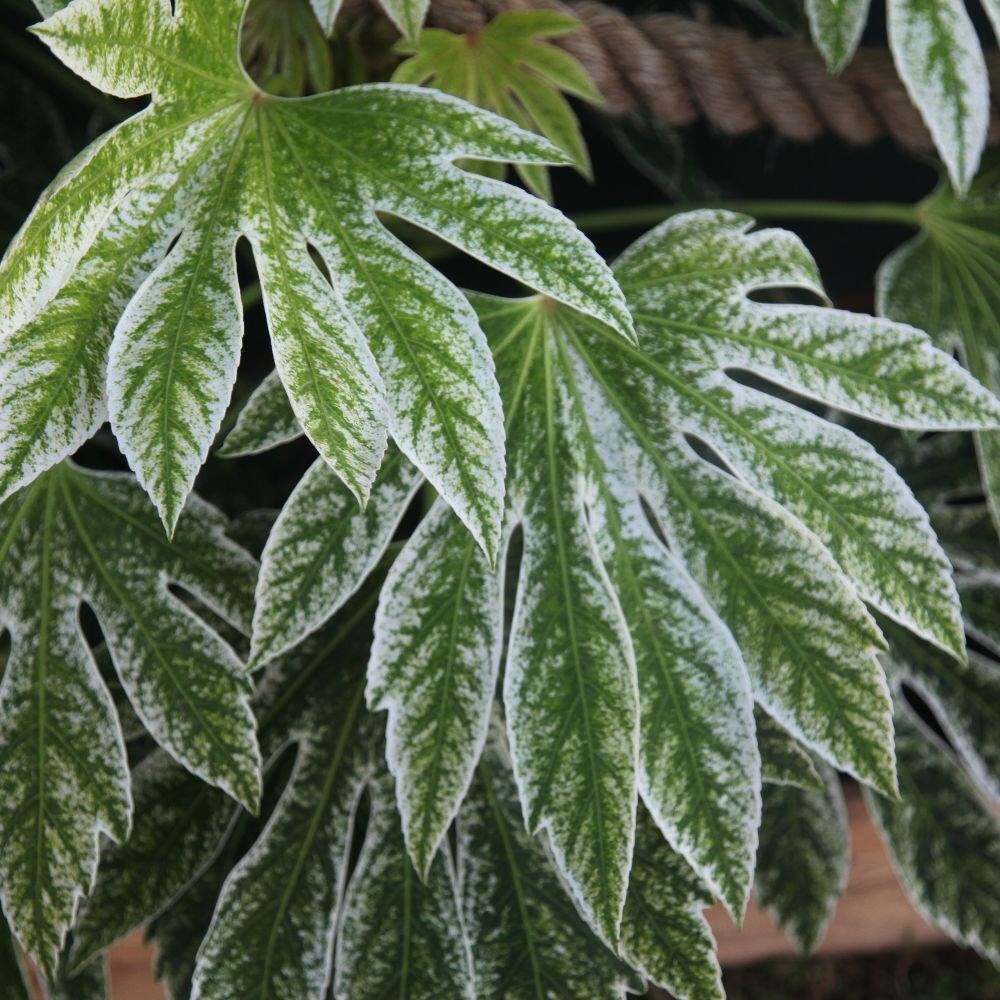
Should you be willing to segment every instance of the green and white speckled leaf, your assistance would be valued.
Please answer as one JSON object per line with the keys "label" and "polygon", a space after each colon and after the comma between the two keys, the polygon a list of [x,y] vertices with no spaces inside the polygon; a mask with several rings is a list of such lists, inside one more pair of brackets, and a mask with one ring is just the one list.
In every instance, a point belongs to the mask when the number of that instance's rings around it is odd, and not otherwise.
{"label": "green and white speckled leaf", "polygon": [[[329,738],[328,751],[336,747],[338,724],[357,718],[364,666],[378,594],[378,586],[368,586],[329,624],[267,668],[254,700],[266,766],[264,809],[275,804],[267,829],[255,831],[246,812],[238,812],[219,792],[193,778],[158,753],[146,758],[135,771],[136,815],[132,836],[124,844],[104,847],[95,889],[84,904],[76,932],[75,962],[79,963],[139,925],[153,921],[157,938],[166,934],[172,952],[164,967],[171,977],[188,985],[194,969],[194,954],[209,927],[225,878],[239,862],[242,873],[228,890],[227,917],[218,916],[215,947],[235,932],[260,945],[239,947],[222,963],[238,997],[260,972],[260,957],[267,952],[272,929],[277,936],[288,931],[287,920],[305,914],[316,935],[296,941],[297,962],[305,949],[322,965],[332,944],[319,944],[332,915],[313,905],[316,882],[286,877],[288,857],[273,853],[311,795],[314,808],[325,808],[303,769],[323,748],[314,746],[295,772],[297,785],[285,784],[293,769],[287,757],[302,733],[322,730]],[[257,883],[271,885],[281,877],[289,891],[287,911],[275,922],[274,900],[278,891],[261,901]],[[323,846],[315,844],[310,854],[313,875],[322,859]],[[353,778],[342,766],[339,774],[348,784]],[[323,837],[344,835],[324,828]],[[165,841],[174,849],[162,858]],[[328,794],[348,794],[342,789],[330,788]],[[357,725],[349,733],[358,742]],[[377,755],[369,748],[366,760]],[[197,927],[186,926],[197,918]]]}
{"label": "green and white speckled leaf", "polygon": [[[372,711],[387,710],[386,761],[396,780],[396,799],[408,852],[422,878],[426,876],[434,856],[465,795],[484,744],[495,691],[502,641],[500,584],[473,540],[441,501],[436,502],[390,570],[382,590],[367,685],[367,702]],[[407,614],[396,617],[392,609],[405,606]]]}
{"label": "green and white speckled leaf", "polygon": [[666,989],[679,1000],[723,1000],[724,994],[714,939],[702,911],[711,903],[711,893],[680,856],[668,844],[652,818],[643,808],[639,812],[634,859],[622,928],[622,951],[629,962],[651,981]]}
{"label": "green and white speckled leaf", "polygon": [[11,635],[12,651],[0,691],[0,824],[7,847],[0,858],[0,888],[5,911],[25,947],[50,971],[80,895],[89,888],[96,868],[98,838],[102,832],[120,841],[129,830],[131,802],[123,742],[113,705],[82,633],[79,616],[84,603],[95,613],[121,684],[148,732],[187,768],[253,808],[259,797],[260,762],[244,669],[230,647],[167,588],[178,584],[229,623],[245,629],[256,563],[223,535],[224,521],[217,511],[193,496],[172,545],[163,536],[140,489],[130,475],[87,471],[65,461],[0,506],[0,619]]}
{"label": "green and white speckled leaf", "polygon": [[380,4],[386,13],[407,39],[415,39],[419,36],[430,4],[430,0],[380,0]]}
{"label": "green and white speckled leaf", "polygon": [[43,17],[47,17],[66,6],[67,0],[33,0],[35,7]]}
{"label": "green and white speckled leaf", "polygon": [[522,526],[523,546],[504,677],[504,701],[512,760],[529,830],[546,830],[557,861],[587,919],[609,944],[617,942],[632,850],[638,778],[638,693],[635,660],[627,625],[601,557],[586,505],[586,427],[556,329],[542,300],[478,300],[481,319],[494,344],[506,343],[495,352],[508,418],[510,507]]}
{"label": "green and white speckled leaf", "polygon": [[292,408],[278,372],[273,370],[256,388],[240,411],[235,423],[216,453],[224,457],[238,457],[260,453],[297,439],[303,432]]}
{"label": "green and white speckled leaf", "polygon": [[75,971],[67,969],[65,953],[54,981],[48,984],[47,1000],[110,1000],[111,996],[110,989],[109,960],[107,955],[99,955],[83,967]]}
{"label": "green and white speckled leaf", "polygon": [[370,503],[361,511],[353,495],[322,460],[317,460],[298,483],[274,525],[263,552],[254,613],[251,668],[257,667],[285,652],[327,621],[359,587],[372,571],[392,540],[393,534],[422,478],[401,453],[394,449],[382,467]]}
{"label": "green and white speckled leaf", "polygon": [[74,928],[71,967],[78,968],[122,937],[156,916],[212,861],[236,813],[232,803],[222,793],[180,767],[163,752],[153,752],[133,770],[132,787],[135,804],[132,831],[124,844],[104,843],[94,887],[83,902]]}
{"label": "green and white speckled leaf", "polygon": [[[581,64],[565,51],[547,44],[548,39],[577,30],[579,22],[568,14],[545,10],[503,10],[473,36],[433,28],[423,31],[418,42],[401,42],[396,49],[408,57],[392,75],[395,82],[428,85],[505,116],[529,131],[542,135],[562,150],[585,176],[590,176],[589,158],[577,119],[563,92],[596,104],[603,100]],[[551,201],[551,187],[545,167],[522,165],[516,169],[526,185],[538,195]]]}
{"label": "green and white speckled leaf", "polygon": [[475,998],[471,957],[460,913],[456,881],[450,854],[442,851],[436,855],[425,880],[421,881],[407,854],[392,798],[391,780],[385,778],[370,787],[370,810],[364,842],[347,890],[336,947],[334,993],[335,1000],[374,1000],[391,995],[406,1000],[434,1000],[445,997],[466,1000]]}
{"label": "green and white speckled leaf", "polygon": [[[962,643],[954,585],[925,516],[895,471],[859,438],[775,398],[725,378],[722,372],[739,368],[844,410],[897,426],[992,424],[999,404],[915,329],[820,307],[755,303],[747,295],[755,289],[784,285],[818,289],[814,265],[794,236],[772,230],[748,235],[746,219],[722,213],[693,213],[665,223],[627,252],[616,269],[639,327],[643,353],[614,345],[594,327],[590,372],[620,404],[609,437],[628,441],[640,487],[678,554],[736,637],[762,705],[797,737],[823,750],[832,762],[892,788],[887,694],[874,654],[882,639],[853,592],[943,647],[960,654]],[[699,459],[682,434],[706,444],[735,475]],[[855,517],[859,497],[879,518]]]}
{"label": "green and white speckled leaf", "polygon": [[241,235],[249,238],[260,273],[278,369],[296,414],[318,449],[360,499],[367,497],[388,432],[457,512],[492,558],[498,544],[502,515],[503,441],[499,401],[488,350],[468,303],[447,281],[389,234],[375,214],[387,212],[439,235],[508,275],[609,322],[631,337],[631,321],[613,277],[587,240],[563,216],[523,191],[462,171],[454,163],[465,158],[564,163],[567,154],[510,123],[452,98],[415,87],[372,84],[299,100],[278,100],[260,91],[243,72],[236,50],[245,0],[187,0],[174,15],[165,0],[79,0],[35,29],[62,60],[91,83],[118,96],[154,95],[151,105],[87,148],[50,186],[0,264],[4,388],[0,402],[0,492],[9,493],[79,446],[104,419],[105,382],[113,427],[170,531],[219,425],[232,389],[242,325],[232,248]]}
{"label": "green and white speckled leaf", "polygon": [[895,719],[896,743],[901,800],[896,803],[866,792],[866,801],[884,837],[901,882],[920,911],[931,922],[995,963],[1000,963],[1000,821],[994,808],[984,799],[945,745],[920,722],[899,697]]}
{"label": "green and white speckled leaf", "polygon": [[[669,841],[738,914],[749,891],[759,809],[760,764],[754,739],[751,692],[791,735],[884,792],[894,793],[890,699],[876,654],[885,645],[859,594],[958,656],[964,652],[956,595],[947,563],[920,508],[892,467],[852,433],[725,376],[740,368],[846,410],[907,427],[993,424],[1000,405],[916,329],[818,307],[763,304],[749,298],[754,290],[786,285],[818,289],[814,265],[796,238],[776,231],[751,234],[743,217],[705,211],[675,218],[636,245],[617,267],[642,337],[639,350],[608,329],[547,300],[472,298],[493,348],[507,415],[510,536],[519,526],[524,536],[503,685],[512,758],[530,830],[547,829],[555,857],[586,917],[606,940],[615,942],[630,851],[633,779]],[[440,606],[401,586],[381,601],[379,633],[401,622],[418,637],[434,627]],[[403,551],[428,579],[449,576],[457,552],[417,536]],[[498,588],[483,562],[480,592],[462,596],[496,630],[503,617],[492,608]],[[376,672],[408,677],[406,656],[377,641]],[[456,663],[459,678],[482,678],[485,667],[477,651]],[[688,437],[704,442],[732,471],[731,475],[690,446]],[[470,757],[476,747],[467,726],[463,746]],[[638,750],[629,737],[633,717],[639,724]]]}
{"label": "green and white speckled leaf", "polygon": [[746,669],[735,641],[677,559],[656,536],[635,493],[620,485],[628,482],[628,471],[611,467],[611,456],[605,456],[602,496],[594,502],[591,514],[598,543],[629,628],[636,657],[640,702],[639,788],[643,801],[668,841],[695,866],[733,914],[741,915],[749,894],[760,814],[760,761],[754,737],[753,701]]}
{"label": "green and white speckled leaf", "polygon": [[871,0],[806,0],[806,10],[813,40],[822,53],[831,72],[839,72],[850,60],[856,50],[867,20]]}
{"label": "green and white speckled leaf", "polygon": [[850,861],[850,840],[846,811],[838,777],[828,765],[817,762],[823,781],[822,790],[806,790],[790,785],[765,785],[763,792],[763,811],[756,874],[755,892],[759,901],[803,953],[809,953],[819,944],[845,887]]}
{"label": "green and white speckled leaf", "polygon": [[791,735],[757,706],[754,714],[757,744],[761,759],[762,779],[764,783],[794,786],[807,791],[823,792],[826,787],[809,753],[800,746]]}
{"label": "green and white speckled leaf", "polygon": [[541,841],[525,832],[519,800],[500,732],[492,735],[458,819],[458,837],[463,913],[474,960],[476,997],[485,1000],[622,1000],[634,976],[586,926],[561,883]]}
{"label": "green and white speckled leaf", "polygon": [[[887,623],[884,631],[891,645],[887,656],[890,673],[918,693],[929,706],[970,774],[986,793],[1000,803],[1000,664],[975,651],[970,651],[968,663],[960,665],[918,641],[899,628]],[[979,583],[979,587],[991,587],[996,595],[996,584]]]}
{"label": "green and white speckled leaf", "polygon": [[[333,939],[343,888],[357,805],[372,771],[372,720],[364,713],[362,672],[363,659],[355,653],[347,663],[326,671],[325,683],[300,693],[294,708],[297,717],[287,737],[296,744],[295,764],[282,795],[259,839],[226,878],[196,964],[192,995],[200,1000],[257,995],[291,999],[322,996],[330,977]],[[261,693],[268,701],[286,695],[302,664],[294,653],[265,678],[264,687],[273,686],[276,694]]]}
{"label": "green and white speckled leaf", "polygon": [[[1000,391],[1000,247],[1000,159],[991,154],[965,198],[960,200],[945,186],[921,205],[923,232],[893,253],[883,264],[878,275],[878,303],[881,314],[925,328],[943,350],[956,351],[974,376],[995,392]],[[1000,433],[977,433],[976,440],[982,477],[996,525],[1000,531]]]}
{"label": "green and white speckled leaf", "polygon": [[897,69],[911,98],[920,111],[947,169],[953,185],[961,192],[967,190],[978,168],[988,126],[990,91],[986,64],[976,31],[963,0],[887,0],[889,41]]}
{"label": "green and white speckled leaf", "polygon": [[325,33],[329,36],[333,34],[334,30],[334,25],[340,10],[342,4],[342,0],[310,0],[311,6],[319,22]]}

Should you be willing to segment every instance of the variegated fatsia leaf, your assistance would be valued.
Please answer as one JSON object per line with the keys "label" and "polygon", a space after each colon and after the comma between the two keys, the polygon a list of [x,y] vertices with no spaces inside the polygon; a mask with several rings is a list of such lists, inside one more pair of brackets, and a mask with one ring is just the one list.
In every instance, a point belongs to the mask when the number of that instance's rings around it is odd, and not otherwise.
{"label": "variegated fatsia leaf", "polygon": [[[900,800],[890,801],[870,794],[867,798],[906,889],[928,920],[996,962],[1000,961],[997,911],[1000,829],[995,806],[1000,800],[1000,652],[996,627],[1000,598],[1000,544],[977,479],[975,455],[968,439],[958,435],[938,435],[920,440],[888,442],[885,449],[927,505],[933,523],[954,562],[967,633],[977,640],[966,664],[959,664],[888,621],[882,623],[890,647],[884,662],[894,686],[895,721]],[[921,712],[927,712],[948,740],[948,746],[915,713],[908,698],[915,695],[922,700]]]}
{"label": "variegated fatsia leaf", "polygon": [[[469,34],[458,34],[441,29],[426,29],[417,42],[401,42],[396,49],[409,57],[396,70],[392,79],[397,82],[428,85],[500,114],[529,131],[541,134],[562,150],[585,176],[590,176],[589,157],[577,120],[563,93],[597,104],[602,98],[582,66],[570,54],[547,43],[547,39],[577,30],[580,22],[566,14],[544,10],[512,10],[499,13],[486,26]],[[538,195],[551,201],[551,186],[545,166],[521,164],[516,169],[523,182]],[[483,164],[481,170],[503,172],[503,164]]]}
{"label": "variegated fatsia leaf", "polygon": [[[640,993],[644,985],[592,932],[581,919],[545,851],[543,841],[525,832],[517,790],[499,724],[492,734],[458,818],[458,838],[463,914],[474,959],[475,995],[482,1000],[568,1000],[584,997],[594,1000],[623,1000],[627,988]],[[672,887],[660,882],[658,899],[673,906]]]}
{"label": "variegated fatsia leaf", "polygon": [[79,967],[131,931],[151,921],[209,865],[223,843],[237,814],[232,803],[219,791],[177,765],[168,755],[159,751],[150,754],[133,769],[132,780],[134,812],[131,834],[123,844],[104,843],[93,889],[83,901],[73,932],[72,968]]}
{"label": "variegated fatsia leaf", "polygon": [[[1000,390],[1000,158],[991,154],[966,197],[960,200],[946,185],[920,206],[922,233],[897,250],[883,264],[878,275],[878,304],[881,314],[903,322],[916,323],[928,331],[943,350],[956,353],[975,376],[995,392]],[[981,433],[976,436],[982,479],[996,525],[1000,531],[1000,433]]]}
{"label": "variegated fatsia leaf", "polygon": [[291,775],[261,836],[227,876],[195,967],[192,995],[203,1000],[259,995],[287,998],[321,997],[330,979],[333,937],[341,904],[357,805],[372,774],[376,751],[372,721],[364,709],[362,674],[373,600],[360,597],[360,613],[346,617],[351,638],[339,646],[340,663],[322,649],[317,667],[303,672],[317,652],[306,648],[279,661],[265,677],[258,698],[271,706],[280,705],[283,725],[271,727],[295,746],[295,760]]}
{"label": "variegated fatsia leaf", "polygon": [[806,10],[813,39],[822,53],[831,72],[837,73],[852,58],[860,40],[868,16],[871,0],[806,0]]}
{"label": "variegated fatsia leaf", "polygon": [[809,753],[782,727],[757,706],[754,713],[756,738],[761,759],[761,774],[763,783],[794,786],[803,790],[822,792],[827,788]]}
{"label": "variegated fatsia leaf", "polygon": [[[75,932],[74,962],[78,965],[131,930],[160,916],[211,868],[217,897],[228,874],[239,861],[242,872],[226,892],[234,907],[216,921],[213,948],[238,932],[260,942],[259,947],[242,947],[225,957],[225,980],[238,992],[261,975],[261,963],[281,974],[275,948],[288,933],[289,922],[307,914],[317,936],[296,943],[315,954],[333,916],[313,890],[317,883],[307,878],[289,878],[283,885],[294,905],[282,914],[261,905],[253,875],[268,887],[287,874],[273,850],[296,832],[295,820],[302,818],[303,797],[311,795],[310,770],[322,748],[314,744],[325,734],[338,733],[329,749],[339,748],[330,773],[338,782],[326,795],[351,795],[347,787],[358,780],[356,751],[349,740],[360,741],[359,712],[350,695],[360,686],[378,590],[369,585],[327,626],[298,646],[293,653],[274,662],[263,676],[253,703],[266,765],[265,807],[278,796],[263,836],[241,863],[240,839],[247,836],[247,813],[238,814],[224,797],[179,768],[161,754],[150,754],[134,771],[135,815],[132,836],[122,845],[105,845],[94,890],[85,902]],[[345,834],[326,828],[322,842],[312,842],[302,875],[317,874],[330,838]],[[320,796],[312,796],[313,819],[329,814],[332,806]],[[219,958],[216,953],[203,963],[203,976],[215,977]],[[291,785],[282,764],[290,748],[296,752]],[[161,858],[165,836],[174,848]],[[303,951],[297,949],[290,962],[302,962]],[[309,974],[312,982],[322,971],[314,966]],[[203,900],[212,916],[215,899]],[[303,745],[302,760],[296,755],[300,741]],[[363,761],[375,759],[369,749]]]}
{"label": "variegated fatsia leaf", "polygon": [[633,861],[622,927],[622,950],[628,962],[649,979],[681,1000],[723,1000],[724,994],[714,939],[702,911],[711,903],[711,893],[686,862],[668,844],[647,810],[640,807]]}
{"label": "variegated fatsia leaf", "polygon": [[471,955],[460,912],[456,880],[450,852],[439,852],[422,882],[407,855],[393,803],[391,780],[387,775],[370,787],[370,806],[365,839],[346,894],[343,916],[337,939],[333,995],[336,1000],[378,1000],[389,995],[426,1000],[439,997],[476,1000]]}
{"label": "variegated fatsia leaf", "polygon": [[[702,212],[676,217],[636,244],[616,266],[640,334],[641,348],[548,299],[473,299],[493,348],[508,421],[509,536],[519,527],[524,538],[503,683],[514,769],[530,829],[546,829],[556,858],[589,922],[611,943],[617,940],[631,850],[636,788],[667,839],[737,914],[750,888],[759,812],[760,768],[750,692],[791,736],[882,791],[895,793],[889,695],[876,656],[884,641],[860,597],[957,657],[965,656],[961,624],[950,570],[922,511],[892,467],[852,433],[725,374],[735,368],[848,411],[904,427],[993,425],[1000,409],[989,394],[914,328],[815,306],[765,304],[749,297],[756,290],[786,285],[819,291],[814,265],[795,237],[778,231],[750,233],[748,219],[724,213]],[[482,556],[478,591],[462,591],[452,642],[432,640],[416,660],[407,654],[423,636],[450,635],[439,624],[456,599],[435,600],[441,579],[460,587],[461,548],[449,542],[436,514],[401,556],[420,569],[382,595],[372,675],[397,678],[389,705],[399,731],[438,728],[450,766],[416,753],[391,759],[409,833],[422,828],[419,853],[441,838],[482,746],[491,676],[486,651],[493,649],[503,616]],[[445,680],[460,692],[453,712],[429,713]],[[447,775],[451,808],[442,807],[442,772]]]}
{"label": "variegated fatsia leaf", "polygon": [[850,856],[850,839],[846,811],[839,779],[827,764],[815,762],[822,776],[822,788],[806,790],[792,785],[765,785],[763,792],[763,811],[755,880],[755,892],[759,901],[803,953],[810,953],[820,942],[846,885]]}
{"label": "variegated fatsia leaf", "polygon": [[79,0],[35,28],[56,54],[89,82],[116,96],[154,95],[150,106],[89,146],[52,183],[0,264],[0,383],[0,492],[6,495],[82,444],[107,413],[134,470],[171,531],[230,398],[243,330],[233,246],[244,235],[252,244],[279,373],[297,418],[321,454],[360,502],[366,501],[390,434],[449,502],[491,557],[496,553],[502,515],[503,427],[489,352],[468,303],[447,281],[389,234],[375,214],[382,211],[424,227],[511,276],[631,334],[631,321],[613,277],[587,240],[562,215],[518,189],[460,170],[457,158],[562,163],[568,158],[547,141],[459,100],[421,88],[372,84],[296,101],[273,98],[249,81],[236,51],[245,0],[186,0],[173,15],[167,0]]}
{"label": "variegated fatsia leaf", "polygon": [[239,457],[261,453],[297,439],[302,435],[302,429],[291,406],[277,371],[272,371],[255,389],[241,409],[234,424],[216,453],[223,457]]}
{"label": "variegated fatsia leaf", "polygon": [[[380,5],[405,38],[413,40],[419,35],[431,0],[380,0]],[[342,5],[342,0],[311,0],[312,7],[324,31],[329,35],[333,34],[335,24]]]}
{"label": "variegated fatsia leaf", "polygon": [[171,544],[164,537],[140,488],[129,474],[91,472],[64,461],[0,506],[0,622],[11,634],[12,649],[0,690],[0,826],[6,846],[0,854],[0,887],[5,913],[25,947],[50,972],[79,897],[90,887],[96,866],[98,837],[103,832],[120,841],[130,830],[131,799],[123,741],[113,705],[84,635],[80,614],[84,604],[94,613],[124,691],[147,731],[187,768],[253,809],[259,797],[260,761],[249,702],[250,688],[235,652],[168,588],[177,584],[235,627],[246,629],[255,568],[253,559],[223,536],[224,521],[216,510],[193,496]]}
{"label": "variegated fatsia leaf", "polygon": [[[955,187],[964,193],[975,176],[987,135],[990,94],[990,85],[982,49],[965,0],[886,0],[890,49],[902,81],[926,123]],[[805,0],[812,35],[832,72],[841,69],[853,56],[866,21],[871,0]],[[1000,1],[984,0],[983,4],[996,30],[1000,31]]]}
{"label": "variegated fatsia leaf", "polygon": [[898,696],[895,723],[900,799],[897,803],[872,794],[866,794],[867,803],[882,832],[899,877],[916,906],[928,920],[995,963],[1000,964],[1000,822],[994,805],[984,798],[953,755]]}
{"label": "variegated fatsia leaf", "polygon": [[393,448],[382,465],[369,505],[361,511],[350,492],[321,458],[314,462],[297,485],[275,523],[262,554],[253,625],[251,667],[255,667],[287,651],[329,619],[357,589],[382,557],[412,496],[423,479],[402,453]]}

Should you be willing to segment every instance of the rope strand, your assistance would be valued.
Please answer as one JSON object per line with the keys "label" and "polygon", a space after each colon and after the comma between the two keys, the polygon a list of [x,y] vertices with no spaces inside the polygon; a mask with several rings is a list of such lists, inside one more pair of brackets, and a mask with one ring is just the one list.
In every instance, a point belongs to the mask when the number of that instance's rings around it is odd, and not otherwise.
{"label": "rope strand", "polygon": [[[863,48],[839,77],[830,76],[819,53],[809,44],[779,37],[753,38],[743,31],[669,14],[653,14],[631,18],[605,3],[587,0],[432,0],[429,23],[462,33],[478,30],[492,17],[504,10],[542,8],[567,12],[581,21],[580,29],[555,41],[585,66],[604,98],[604,112],[623,116],[642,104],[660,122],[674,126],[690,125],[700,116],[727,135],[742,135],[767,126],[790,140],[810,141],[829,131],[846,142],[861,145],[888,136],[906,149],[923,152],[934,149],[931,137],[917,109],[911,102],[887,52]],[[1000,94],[1000,52],[986,53],[992,91]],[[991,106],[988,144],[1000,145],[1000,106]],[[344,4],[357,11],[362,0]]]}

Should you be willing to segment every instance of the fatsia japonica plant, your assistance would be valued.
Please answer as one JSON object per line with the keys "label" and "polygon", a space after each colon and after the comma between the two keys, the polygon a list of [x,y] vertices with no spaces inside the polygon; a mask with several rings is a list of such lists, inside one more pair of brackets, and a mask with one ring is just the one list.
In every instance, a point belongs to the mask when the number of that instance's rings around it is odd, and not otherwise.
{"label": "fatsia japonica plant", "polygon": [[[599,109],[603,96],[583,64],[558,44],[580,28],[565,11],[508,9],[465,32],[425,24],[427,1],[382,0],[381,11],[329,0],[48,0],[30,53],[104,117],[96,139],[59,123],[61,169],[39,196],[0,202],[17,223],[0,269],[0,997],[28,997],[29,965],[52,997],[103,997],[107,949],[140,926],[157,944],[157,973],[173,998],[619,998],[658,986],[691,1000],[725,996],[706,909],[717,899],[738,923],[754,896],[804,952],[817,946],[844,887],[850,852],[842,782],[857,783],[916,908],[955,939],[1000,963],[1000,400],[1000,167],[990,155],[975,178],[986,126],[979,43],[961,4],[888,0],[892,48],[952,179],[919,203],[855,208],[855,217],[916,228],[878,272],[877,316],[833,308],[803,240],[726,202],[641,210],[661,222],[607,262],[584,231],[616,226],[616,214],[563,215],[556,165],[593,177],[589,147],[570,98]],[[836,69],[854,52],[868,4],[807,0],[815,40]],[[59,108],[20,81],[13,163],[31,162],[29,119],[60,122]],[[803,215],[851,221],[851,208],[798,202]]]}

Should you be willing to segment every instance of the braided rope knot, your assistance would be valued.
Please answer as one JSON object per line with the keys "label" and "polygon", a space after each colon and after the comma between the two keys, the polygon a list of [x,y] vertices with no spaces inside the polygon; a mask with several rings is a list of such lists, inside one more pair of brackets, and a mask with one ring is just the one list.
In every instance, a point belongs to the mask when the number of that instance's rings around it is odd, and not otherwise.
{"label": "braided rope knot", "polygon": [[[430,23],[457,32],[477,31],[499,12],[515,9],[548,9],[567,13],[580,20],[580,29],[554,42],[580,60],[604,97],[606,113],[622,116],[642,105],[661,123],[683,127],[702,117],[726,135],[742,135],[768,125],[784,138],[808,142],[829,131],[852,144],[866,144],[888,135],[909,151],[932,151],[932,139],[917,109],[911,102],[887,51],[862,48],[839,77],[830,76],[820,55],[809,43],[778,37],[754,38],[742,31],[665,13],[630,17],[606,3],[589,0],[432,0]],[[989,145],[1000,145],[1000,101],[992,102],[988,138]],[[1000,95],[1000,52],[986,53],[992,91]]]}

